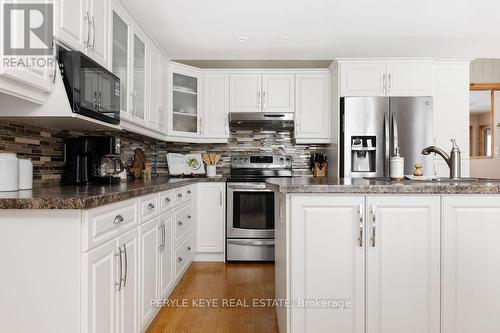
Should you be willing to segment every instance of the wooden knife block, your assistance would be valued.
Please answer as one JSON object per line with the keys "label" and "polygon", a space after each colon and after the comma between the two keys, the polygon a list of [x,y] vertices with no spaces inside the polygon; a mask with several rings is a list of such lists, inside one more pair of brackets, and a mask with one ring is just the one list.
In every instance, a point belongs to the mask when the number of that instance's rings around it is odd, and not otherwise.
{"label": "wooden knife block", "polygon": [[323,168],[320,169],[318,165],[316,165],[313,171],[313,176],[316,177],[325,177],[327,176],[328,164],[329,163],[324,163]]}

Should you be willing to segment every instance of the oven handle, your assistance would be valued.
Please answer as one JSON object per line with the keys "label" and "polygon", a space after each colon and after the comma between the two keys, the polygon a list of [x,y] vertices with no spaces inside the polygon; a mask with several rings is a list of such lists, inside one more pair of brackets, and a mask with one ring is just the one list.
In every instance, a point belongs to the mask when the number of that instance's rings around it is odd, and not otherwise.
{"label": "oven handle", "polygon": [[266,188],[231,188],[232,192],[273,192],[273,191]]}
{"label": "oven handle", "polygon": [[275,245],[275,241],[273,240],[261,240],[257,241],[241,240],[229,240],[230,239],[227,240],[228,244],[240,245],[257,246],[273,246]]}

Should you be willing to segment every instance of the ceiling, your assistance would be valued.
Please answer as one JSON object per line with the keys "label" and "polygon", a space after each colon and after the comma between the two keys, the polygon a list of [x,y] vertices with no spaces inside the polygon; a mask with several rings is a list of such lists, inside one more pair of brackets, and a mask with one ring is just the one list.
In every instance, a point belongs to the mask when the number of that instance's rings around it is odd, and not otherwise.
{"label": "ceiling", "polygon": [[[500,1],[492,0],[275,0],[121,0],[122,2],[172,59],[330,59],[348,57],[437,57],[451,59],[500,58],[500,23],[498,16],[500,9]],[[246,41],[238,41],[243,36]],[[288,37],[285,42],[280,37]]]}

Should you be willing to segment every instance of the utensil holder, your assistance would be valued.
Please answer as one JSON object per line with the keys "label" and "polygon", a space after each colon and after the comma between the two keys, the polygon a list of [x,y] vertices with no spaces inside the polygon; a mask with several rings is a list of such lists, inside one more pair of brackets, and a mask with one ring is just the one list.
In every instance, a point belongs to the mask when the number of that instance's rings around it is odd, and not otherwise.
{"label": "utensil holder", "polygon": [[207,165],[207,177],[216,177],[216,166],[214,165]]}
{"label": "utensil holder", "polygon": [[327,176],[328,164],[329,163],[324,163],[322,168],[319,167],[319,165],[315,165],[313,172],[313,176],[316,177],[325,177]]}

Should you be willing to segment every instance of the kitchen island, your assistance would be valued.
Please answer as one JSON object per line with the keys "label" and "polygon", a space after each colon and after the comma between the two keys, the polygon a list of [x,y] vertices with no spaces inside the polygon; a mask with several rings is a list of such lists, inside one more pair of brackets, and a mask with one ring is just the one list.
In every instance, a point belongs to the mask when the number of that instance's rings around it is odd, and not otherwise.
{"label": "kitchen island", "polygon": [[390,182],[359,179],[311,178],[289,179],[268,179],[267,187],[276,192],[276,297],[290,302],[290,306],[277,308],[280,332],[307,333],[332,331],[360,333],[364,332],[389,333],[404,332],[415,333],[500,332],[500,284],[500,181],[468,181]]}

